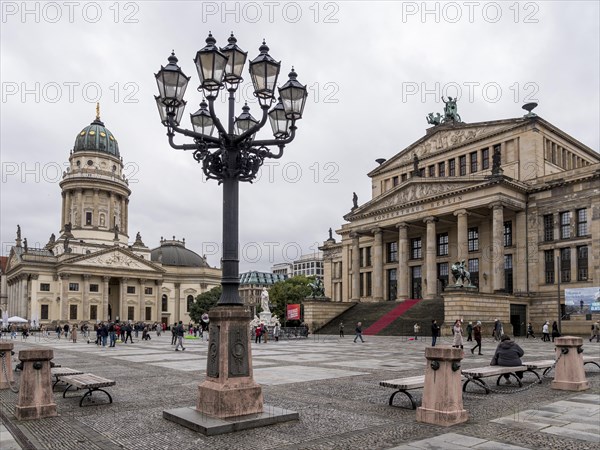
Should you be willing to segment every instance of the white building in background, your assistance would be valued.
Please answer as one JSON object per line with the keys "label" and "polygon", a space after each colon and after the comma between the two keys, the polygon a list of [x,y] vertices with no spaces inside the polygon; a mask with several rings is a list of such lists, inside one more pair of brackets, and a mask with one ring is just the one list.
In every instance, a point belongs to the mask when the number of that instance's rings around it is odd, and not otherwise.
{"label": "white building in background", "polygon": [[5,271],[6,291],[2,289],[2,312],[23,317],[41,324],[106,320],[124,320],[172,323],[179,320],[189,321],[188,309],[196,296],[220,284],[221,270],[208,265],[205,258],[186,248],[184,239],[161,240],[160,245],[152,250],[145,245],[139,231],[130,245],[129,198],[131,191],[123,170],[123,161],[116,138],[104,125],[97,112],[96,119],[79,133],[69,157],[69,166],[60,183],[62,202],[58,239],[53,232],[44,248],[33,248],[28,246],[26,237],[22,239],[20,226],[16,224],[17,232],[15,244],[11,249]]}

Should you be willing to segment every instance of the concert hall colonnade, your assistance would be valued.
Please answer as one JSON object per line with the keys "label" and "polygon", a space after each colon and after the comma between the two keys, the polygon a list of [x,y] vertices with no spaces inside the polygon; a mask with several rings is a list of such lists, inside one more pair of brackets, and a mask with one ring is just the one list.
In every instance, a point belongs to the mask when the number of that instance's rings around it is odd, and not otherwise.
{"label": "concert hall colonnade", "polygon": [[[337,233],[342,241],[331,238],[323,243],[326,295],[336,302],[376,302],[420,298],[425,299],[444,298],[447,319],[466,312],[468,316],[476,314],[483,320],[492,321],[498,316],[509,321],[512,305],[522,305],[528,320],[557,317],[557,269],[561,272],[561,288],[600,286],[600,154],[531,112],[523,117],[476,123],[451,122],[438,124],[428,129],[423,137],[388,160],[378,159],[379,166],[371,171],[372,199],[359,205],[357,200]],[[477,289],[468,293],[448,289],[446,285],[455,283],[451,271],[453,264],[463,261]]]}
{"label": "concert hall colonnade", "polygon": [[[45,246],[27,244],[27,224],[16,218],[17,233],[15,243],[11,248],[5,274],[7,295],[2,297],[1,311],[35,321],[34,326],[41,324],[95,322],[103,320],[111,320],[173,323],[180,320],[190,322],[188,311],[196,296],[220,284],[221,270],[209,266],[205,258],[186,248],[185,239],[161,239],[158,247],[151,249],[145,245],[139,231],[130,242],[129,197],[131,193],[116,138],[104,125],[97,111],[95,120],[78,134],[69,157],[69,166],[61,180],[62,207],[57,217],[61,218],[58,238],[53,232]],[[30,243],[38,236],[30,236]]]}

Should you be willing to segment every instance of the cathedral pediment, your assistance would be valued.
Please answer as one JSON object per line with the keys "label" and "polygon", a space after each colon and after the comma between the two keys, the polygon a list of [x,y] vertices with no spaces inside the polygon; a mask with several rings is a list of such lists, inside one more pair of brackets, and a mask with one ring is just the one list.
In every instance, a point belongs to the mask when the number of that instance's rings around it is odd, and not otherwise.
{"label": "cathedral pediment", "polygon": [[428,134],[406,148],[371,172],[368,176],[373,176],[379,173],[407,164],[412,164],[415,154],[420,160],[431,155],[447,149],[448,150],[454,147],[468,144],[499,132],[505,131],[521,124],[519,119],[515,119],[473,124],[462,124],[450,126],[440,125],[430,130]]}
{"label": "cathedral pediment", "polygon": [[488,183],[487,179],[483,177],[472,178],[468,181],[461,180],[453,181],[446,179],[421,179],[417,180],[413,179],[402,185],[366,203],[345,216],[345,220],[350,220],[367,215],[380,213],[402,208],[408,205],[429,201],[441,197],[474,189]]}
{"label": "cathedral pediment", "polygon": [[67,264],[71,266],[80,266],[113,269],[140,270],[158,272],[163,272],[165,271],[151,262],[147,261],[127,250],[120,248],[104,250],[88,255],[84,255],[68,261]]}

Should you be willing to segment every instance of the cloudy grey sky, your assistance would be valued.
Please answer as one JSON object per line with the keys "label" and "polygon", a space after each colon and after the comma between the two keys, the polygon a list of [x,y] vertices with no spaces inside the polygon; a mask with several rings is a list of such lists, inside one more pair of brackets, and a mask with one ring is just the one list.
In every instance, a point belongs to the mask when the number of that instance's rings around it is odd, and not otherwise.
{"label": "cloudy grey sky", "polygon": [[[295,139],[282,159],[267,161],[256,183],[240,185],[240,270],[269,270],[273,263],[294,260],[301,253],[312,253],[327,237],[328,228],[338,229],[351,206],[353,190],[362,204],[370,198],[371,186],[366,174],[376,166],[375,159],[391,157],[425,134],[427,112],[442,112],[441,95],[458,97],[459,114],[466,123],[522,116],[524,102],[539,102],[536,113],[597,151],[599,147],[600,11],[597,1],[461,2],[195,2],[191,1],[71,2],[2,2],[1,47],[1,251],[5,256],[14,242],[17,223],[31,246],[44,243],[60,229],[60,179],[77,134],[95,118],[95,101],[100,101],[102,119],[118,140],[132,191],[129,208],[131,241],[139,230],[147,246],[157,247],[161,236],[185,238],[188,248],[207,255],[210,265],[219,264],[221,236],[221,187],[205,179],[190,153],[170,149],[153,98],[157,91],[154,75],[174,49],[184,72],[191,78],[184,124],[189,128],[189,113],[194,112],[202,98],[194,89],[199,83],[193,60],[210,30],[222,47],[232,31],[253,60],[264,37],[274,58],[283,62],[280,83],[285,82],[292,64],[309,91],[308,102]],[[249,86],[239,92],[257,117],[260,110]],[[218,102],[222,118],[225,111],[225,100]],[[262,137],[271,137],[268,124]]]}

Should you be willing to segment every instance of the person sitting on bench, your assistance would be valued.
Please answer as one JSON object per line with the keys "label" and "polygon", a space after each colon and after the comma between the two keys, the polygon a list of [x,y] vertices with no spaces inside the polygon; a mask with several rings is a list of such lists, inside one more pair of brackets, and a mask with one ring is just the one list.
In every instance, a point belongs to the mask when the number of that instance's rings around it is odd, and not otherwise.
{"label": "person sitting on bench", "polygon": [[[524,355],[524,351],[516,342],[512,341],[508,335],[504,334],[500,337],[501,341],[498,345],[490,365],[507,366],[509,367],[514,366],[521,366],[522,362],[520,358]],[[523,371],[514,372],[519,379],[523,379]],[[511,384],[510,378],[510,374],[505,374],[506,384]]]}

